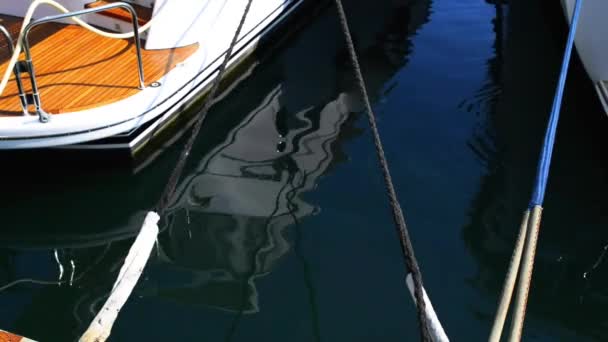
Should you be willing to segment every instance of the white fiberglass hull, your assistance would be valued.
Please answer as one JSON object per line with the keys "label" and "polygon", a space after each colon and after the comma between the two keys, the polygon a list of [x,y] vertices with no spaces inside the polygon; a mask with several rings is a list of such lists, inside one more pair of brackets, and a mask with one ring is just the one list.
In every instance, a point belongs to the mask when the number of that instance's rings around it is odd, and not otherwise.
{"label": "white fiberglass hull", "polygon": [[[608,22],[605,17],[608,13],[608,1],[604,0],[585,0],[582,5],[581,12],[575,39],[575,43],[576,49],[585,69],[593,83],[606,112],[608,113],[608,84],[605,82],[608,81]],[[561,0],[564,11],[569,24],[571,20],[576,0]]]}

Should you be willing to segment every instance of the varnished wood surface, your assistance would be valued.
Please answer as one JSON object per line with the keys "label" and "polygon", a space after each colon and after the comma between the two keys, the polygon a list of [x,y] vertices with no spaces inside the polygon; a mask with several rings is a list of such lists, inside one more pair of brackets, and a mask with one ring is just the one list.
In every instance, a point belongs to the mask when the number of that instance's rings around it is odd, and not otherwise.
{"label": "varnished wood surface", "polygon": [[31,341],[33,340],[23,338],[23,337],[4,331],[0,331],[0,342],[22,342]]}
{"label": "varnished wood surface", "polygon": [[[118,101],[133,95],[139,91],[137,61],[133,39],[121,40],[102,37],[79,26],[50,23],[35,28],[30,35],[36,77],[41,96],[42,107],[47,112],[55,114],[88,109]],[[196,44],[191,46],[173,49],[147,51],[142,49],[145,79],[147,85],[157,80],[195,52],[199,48]],[[22,115],[16,83],[13,77],[0,98],[0,116],[9,116]],[[21,18],[0,15],[0,22],[11,31],[16,39],[21,23]],[[0,73],[4,73],[7,67],[9,56],[6,44],[0,37]],[[30,85],[28,74],[23,74],[24,84],[29,91]]]}
{"label": "varnished wood surface", "polygon": [[[103,15],[117,19],[127,22],[132,22],[132,18],[130,12],[123,8],[114,8],[97,14]],[[145,25],[151,19],[152,13],[152,8],[142,6],[131,3],[131,5],[134,9],[137,15],[138,19],[138,24],[141,26]],[[106,5],[121,1],[122,0],[97,0],[99,1],[92,2],[85,5],[85,8],[95,8]]]}

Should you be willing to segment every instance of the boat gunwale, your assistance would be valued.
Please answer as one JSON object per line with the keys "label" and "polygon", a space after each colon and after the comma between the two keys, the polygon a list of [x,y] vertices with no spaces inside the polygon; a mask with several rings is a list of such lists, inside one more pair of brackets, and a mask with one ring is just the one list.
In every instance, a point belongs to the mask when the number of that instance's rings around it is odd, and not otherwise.
{"label": "boat gunwale", "polygon": [[[218,56],[186,81],[182,82],[177,89],[144,110],[130,117],[103,125],[98,124],[93,127],[86,127],[76,130],[64,126],[64,131],[48,134],[36,134],[36,131],[21,135],[15,135],[13,131],[8,136],[1,123],[9,121],[16,123],[23,123],[28,121],[37,121],[37,117],[29,116],[20,116],[0,117],[0,149],[16,149],[60,146],[65,144],[53,145],[44,144],[41,140],[48,139],[69,137],[106,130],[122,125],[133,123],[132,129],[122,129],[122,131],[90,139],[69,143],[74,144],[106,138],[139,127],[149,121],[160,117],[177,106],[181,105],[180,101],[193,96],[192,92],[196,91],[201,85],[209,80],[217,70],[221,58],[225,55],[225,51]],[[276,12],[286,12],[304,0],[285,0],[243,35],[238,42],[237,54],[231,61],[235,60],[258,38],[265,33],[264,29],[259,30],[260,26],[267,28],[274,25],[274,21],[283,17]],[[93,110],[99,110],[118,105],[123,106],[133,98],[139,96],[146,91],[149,87],[143,91],[119,101],[92,109],[78,112],[72,112],[56,115],[54,119],[63,118]],[[26,146],[2,146],[4,142],[23,142],[27,142]],[[161,82],[180,70],[178,66],[157,81]],[[38,125],[39,131],[51,126],[47,123]],[[190,59],[201,53],[202,49],[199,49]],[[147,118],[150,114],[154,114]]]}

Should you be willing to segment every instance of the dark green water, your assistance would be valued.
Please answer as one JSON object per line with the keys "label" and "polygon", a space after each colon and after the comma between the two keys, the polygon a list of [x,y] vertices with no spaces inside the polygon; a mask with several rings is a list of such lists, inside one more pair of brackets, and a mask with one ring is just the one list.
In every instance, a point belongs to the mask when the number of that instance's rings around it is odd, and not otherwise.
{"label": "dark green water", "polygon": [[[114,328],[111,341],[415,341],[418,337],[415,309],[404,285],[403,264],[368,129],[343,45],[333,8],[309,15],[305,26],[255,68],[251,76],[214,109],[199,138],[146,271]],[[428,291],[446,331],[453,341],[475,341],[487,338],[521,216],[530,195],[538,151],[554,89],[566,32],[559,8],[554,2],[514,0],[501,6],[480,0],[349,1],[346,5],[386,149]],[[29,156],[21,163],[2,165],[0,212],[0,286],[25,277],[56,281],[60,275],[54,253],[64,267],[62,286],[24,283],[0,292],[0,327],[43,341],[73,341],[84,331],[109,292],[146,211],[154,205],[182,146],[180,142],[135,175],[119,165],[88,165],[85,173],[70,159]],[[608,340],[608,263],[605,259],[608,242],[608,165],[605,152],[608,122],[578,61],[574,63],[566,94],[546,203],[525,331],[525,340]]]}

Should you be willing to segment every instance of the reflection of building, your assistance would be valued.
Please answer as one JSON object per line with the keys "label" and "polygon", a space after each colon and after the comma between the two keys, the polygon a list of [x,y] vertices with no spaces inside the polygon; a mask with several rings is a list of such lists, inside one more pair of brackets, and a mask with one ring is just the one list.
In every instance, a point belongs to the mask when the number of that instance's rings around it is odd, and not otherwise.
{"label": "reflection of building", "polygon": [[[332,164],[346,159],[340,147],[341,141],[359,133],[350,128],[353,113],[362,110],[358,97],[349,93],[323,94],[323,98],[336,96],[320,108],[303,105],[311,95],[318,99],[318,89],[304,89],[300,92],[287,94],[287,89],[293,91],[294,85],[287,81],[276,86],[265,96],[258,108],[250,112],[229,132],[224,140],[206,153],[192,172],[183,179],[169,208],[170,224],[160,239],[160,259],[149,268],[157,281],[146,283],[146,295],[169,299],[189,305],[205,305],[236,312],[251,313],[259,310],[255,279],[269,273],[281,257],[291,250],[287,228],[299,220],[314,213],[316,208],[302,199],[302,195],[315,187],[324,173],[331,169]],[[404,64],[411,47],[409,36],[428,18],[428,1],[405,1],[378,17],[386,20],[369,24],[376,29],[355,34],[361,54],[361,60],[373,95]],[[335,26],[335,18],[331,15],[321,18],[317,31],[313,28],[304,33],[300,43],[306,47],[316,42],[328,20]],[[319,84],[329,84],[350,79],[351,69],[344,66],[337,75],[319,73]],[[289,58],[288,73],[314,66],[309,62],[299,63],[291,59],[301,47],[285,52]],[[350,3],[353,18],[362,19],[354,13],[365,11],[370,5]],[[331,60],[334,56],[329,52],[324,58]],[[296,90],[301,80],[294,80]],[[314,63],[315,68],[328,67]]]}
{"label": "reflection of building", "polygon": [[[255,311],[257,306],[254,278],[269,272],[279,258],[289,250],[285,229],[295,220],[313,214],[314,207],[300,199],[300,194],[313,188],[333,159],[331,144],[337,139],[341,127],[353,108],[349,95],[343,94],[320,110],[309,108],[288,119],[294,127],[281,134],[282,107],[280,101],[282,91],[280,86],[271,92],[260,107],[253,111],[232,130],[224,142],[207,154],[199,163],[199,167],[183,181],[177,191],[178,195],[168,210],[174,221],[160,240],[161,260],[169,263],[169,270],[162,266],[163,273],[177,272],[185,282],[174,282],[159,289],[157,295],[178,298],[189,297],[188,302],[198,301],[231,310]],[[241,303],[240,294],[246,286],[247,306],[239,309]],[[220,297],[214,287],[221,287]]]}

